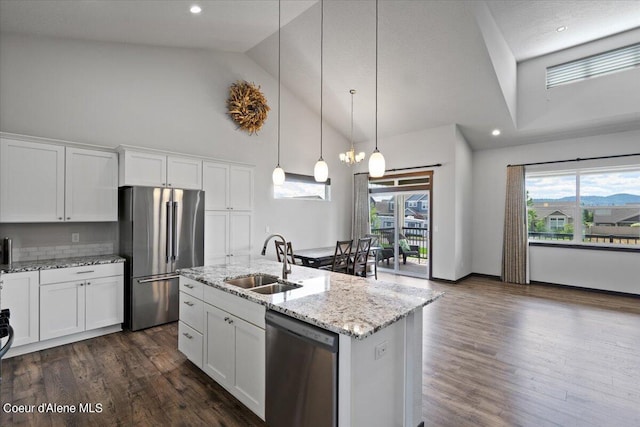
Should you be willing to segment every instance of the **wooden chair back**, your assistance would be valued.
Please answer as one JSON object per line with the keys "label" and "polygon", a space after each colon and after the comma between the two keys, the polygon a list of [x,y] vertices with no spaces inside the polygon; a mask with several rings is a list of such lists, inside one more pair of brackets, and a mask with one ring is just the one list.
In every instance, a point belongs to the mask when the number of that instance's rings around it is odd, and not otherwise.
{"label": "wooden chair back", "polygon": [[285,243],[277,240],[274,240],[276,251],[277,258],[278,262],[283,262],[285,256],[287,256],[287,260],[289,264],[295,264],[295,259],[293,255],[292,243],[287,241],[286,250],[286,255],[285,252]]}
{"label": "wooden chair back", "polygon": [[353,257],[353,265],[351,269],[352,274],[357,275],[366,276],[368,258],[372,239],[368,237],[358,239],[355,255]]}
{"label": "wooden chair back", "polygon": [[332,267],[332,271],[338,272],[342,272],[346,273],[350,266],[350,260],[353,241],[349,240],[345,241],[337,241],[333,259]]}

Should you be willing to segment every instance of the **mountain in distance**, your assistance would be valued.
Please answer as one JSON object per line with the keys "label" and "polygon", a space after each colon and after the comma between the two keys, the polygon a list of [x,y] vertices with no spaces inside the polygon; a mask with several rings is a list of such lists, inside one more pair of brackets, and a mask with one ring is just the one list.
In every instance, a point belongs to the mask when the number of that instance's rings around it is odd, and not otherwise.
{"label": "mountain in distance", "polygon": [[[588,206],[611,206],[632,205],[636,205],[640,204],[640,195],[637,195],[625,193],[621,193],[608,196],[581,196],[581,204]],[[571,196],[568,196],[556,199],[533,199],[533,203],[554,202],[571,202],[575,201],[575,197]]]}

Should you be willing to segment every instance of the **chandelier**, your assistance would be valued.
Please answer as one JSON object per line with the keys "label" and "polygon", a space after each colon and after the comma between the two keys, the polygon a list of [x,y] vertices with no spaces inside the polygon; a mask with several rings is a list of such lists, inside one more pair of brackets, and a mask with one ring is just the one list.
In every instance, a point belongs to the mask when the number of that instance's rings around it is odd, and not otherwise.
{"label": "chandelier", "polygon": [[353,97],[356,92],[355,88],[350,90],[351,98],[351,145],[350,150],[339,154],[340,161],[344,162],[348,165],[352,165],[361,161],[366,157],[364,152],[355,153],[354,145],[353,140],[353,125],[354,121],[353,106]]}

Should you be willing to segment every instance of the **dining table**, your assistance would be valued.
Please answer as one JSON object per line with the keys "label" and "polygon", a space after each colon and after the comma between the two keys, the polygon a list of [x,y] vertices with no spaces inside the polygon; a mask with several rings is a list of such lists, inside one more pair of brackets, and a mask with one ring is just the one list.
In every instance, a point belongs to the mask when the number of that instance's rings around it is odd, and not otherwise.
{"label": "dining table", "polygon": [[[318,268],[332,265],[335,252],[335,246],[330,246],[328,247],[323,247],[295,250],[293,255],[294,259],[299,260],[304,267]],[[370,253],[372,253],[374,259],[377,259],[376,252],[384,248],[378,246],[370,246]],[[376,276],[377,278],[377,262],[374,267]]]}

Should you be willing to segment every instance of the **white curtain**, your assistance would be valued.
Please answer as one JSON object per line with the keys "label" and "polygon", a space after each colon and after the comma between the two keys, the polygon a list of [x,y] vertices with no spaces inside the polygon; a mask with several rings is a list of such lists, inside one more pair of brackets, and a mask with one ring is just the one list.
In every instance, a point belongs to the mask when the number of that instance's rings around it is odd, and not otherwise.
{"label": "white curtain", "polygon": [[507,171],[507,177],[504,226],[502,272],[501,277],[502,281],[518,284],[528,284],[527,268],[528,264],[528,246],[526,201],[525,188],[525,171],[524,166],[508,166]]}
{"label": "white curtain", "polygon": [[354,174],[354,214],[352,224],[352,237],[354,240],[361,238],[370,233],[369,193],[368,184],[368,174]]}

